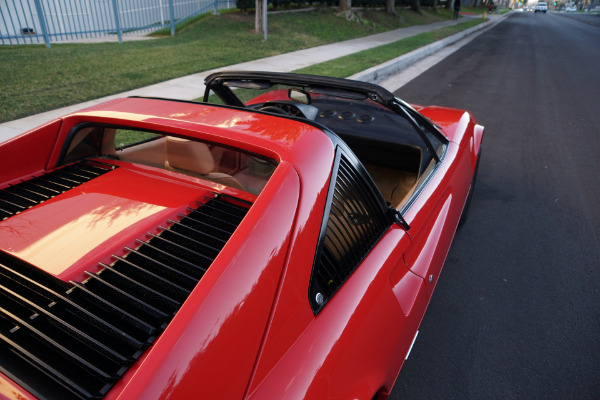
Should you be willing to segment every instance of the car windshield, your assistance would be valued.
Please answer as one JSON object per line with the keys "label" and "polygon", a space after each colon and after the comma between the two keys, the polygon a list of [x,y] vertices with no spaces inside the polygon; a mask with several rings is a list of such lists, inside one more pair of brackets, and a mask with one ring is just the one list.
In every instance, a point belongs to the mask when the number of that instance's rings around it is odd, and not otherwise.
{"label": "car windshield", "polygon": [[[286,100],[289,94],[289,90],[294,90],[302,93],[306,93],[310,94],[310,99],[324,96],[349,100],[367,100],[368,96],[364,93],[347,90],[330,88],[317,86],[305,86],[278,84],[272,84],[268,82],[260,81],[238,80],[224,82],[224,86],[230,88],[240,102],[246,105],[251,105],[263,102],[263,100],[271,98],[275,100]],[[215,94],[211,93],[209,97],[208,102],[216,104],[222,104],[226,103]],[[268,93],[272,94],[269,96],[264,96]]]}

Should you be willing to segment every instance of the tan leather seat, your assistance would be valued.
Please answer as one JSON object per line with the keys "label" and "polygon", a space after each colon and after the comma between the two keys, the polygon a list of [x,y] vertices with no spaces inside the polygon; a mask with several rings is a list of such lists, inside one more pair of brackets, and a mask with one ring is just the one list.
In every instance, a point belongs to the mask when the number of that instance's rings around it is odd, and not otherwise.
{"label": "tan leather seat", "polygon": [[227,174],[213,171],[215,167],[215,162],[210,150],[206,144],[185,139],[173,137],[168,137],[165,143],[166,149],[166,154],[165,169],[182,173],[211,181],[242,190],[246,190],[235,178]]}

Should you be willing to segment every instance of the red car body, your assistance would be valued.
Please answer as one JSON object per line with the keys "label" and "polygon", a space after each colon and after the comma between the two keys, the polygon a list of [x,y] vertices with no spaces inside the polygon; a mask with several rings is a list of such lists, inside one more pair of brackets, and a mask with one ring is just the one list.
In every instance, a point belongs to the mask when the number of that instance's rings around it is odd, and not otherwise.
{"label": "red car body", "polygon": [[[158,398],[265,399],[386,399],[410,350],[448,252],[474,179],[483,129],[468,112],[438,107],[418,107],[422,120],[438,136],[440,156],[407,193],[400,206],[387,208],[350,149],[318,121],[275,114],[248,106],[229,106],[144,98],[129,98],[112,101],[68,115],[0,144],[0,213],[0,267],[0,398],[100,398],[111,399]],[[175,279],[173,300],[162,293],[156,278],[144,278],[143,288],[127,289],[138,273],[124,271],[136,250],[151,249],[160,241],[183,234],[170,232],[188,216],[214,206],[224,213],[231,208],[241,213],[219,246],[210,242],[211,255],[199,276],[185,286]],[[106,151],[105,138],[118,130],[158,133],[160,140],[200,140],[246,162],[272,165],[267,174],[244,175],[243,187],[264,175],[268,177],[253,191],[176,170],[128,159],[129,147]],[[341,175],[340,157],[347,159],[366,189],[357,189],[366,199],[376,197],[374,210],[381,210],[383,227],[329,294],[314,282],[319,258],[332,228],[326,217],[336,207],[355,207],[347,198],[336,200],[334,180]],[[83,174],[80,169],[100,174],[32,204],[13,209],[33,184],[63,184],[53,171]],[[111,349],[112,335],[120,335],[131,316],[134,331],[145,337],[121,339],[124,344]],[[195,251],[199,233],[187,234],[177,251]],[[105,313],[117,316],[110,323],[86,321],[94,313],[102,320]],[[351,229],[371,226],[355,214]],[[351,231],[340,242],[362,241]],[[69,322],[74,313],[82,325]],[[298,76],[275,75],[293,80]],[[335,279],[326,278],[325,287]]]}

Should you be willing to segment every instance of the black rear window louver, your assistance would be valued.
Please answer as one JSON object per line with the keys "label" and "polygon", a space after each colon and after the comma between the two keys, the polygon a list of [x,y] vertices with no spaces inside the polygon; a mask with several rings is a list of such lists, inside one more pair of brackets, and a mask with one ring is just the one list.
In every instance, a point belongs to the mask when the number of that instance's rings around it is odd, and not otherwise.
{"label": "black rear window louver", "polygon": [[72,164],[43,174],[7,187],[0,189],[0,221],[4,220],[58,195],[106,173],[118,167],[108,164],[86,162],[80,163]]}
{"label": "black rear window louver", "polygon": [[248,211],[249,203],[223,195],[218,195],[170,221],[156,234],[148,233],[148,240],[138,241],[139,247],[127,248],[125,257],[113,256],[114,262],[110,265],[100,264],[101,270],[96,273],[85,272],[90,277],[83,282],[66,283],[8,254],[0,252],[0,370],[37,396],[43,398],[102,398],[163,331],[224,246]]}
{"label": "black rear window louver", "polygon": [[312,273],[309,291],[311,305],[315,314],[319,312],[326,303],[353,272],[391,224],[390,219],[378,201],[367,177],[356,169],[343,153],[339,159],[335,184],[330,191],[325,219]]}

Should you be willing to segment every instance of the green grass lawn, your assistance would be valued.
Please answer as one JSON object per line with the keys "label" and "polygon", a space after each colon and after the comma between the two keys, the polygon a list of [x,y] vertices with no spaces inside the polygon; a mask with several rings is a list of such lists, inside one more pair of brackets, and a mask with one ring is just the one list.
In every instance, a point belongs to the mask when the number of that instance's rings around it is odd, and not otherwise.
{"label": "green grass lawn", "polygon": [[293,71],[299,73],[321,75],[344,78],[365,70],[427,45],[484,22],[484,19],[476,19],[451,26],[424,33],[372,49],[366,50],[352,54],[333,60],[317,64],[301,69]]}
{"label": "green grass lawn", "polygon": [[351,22],[329,10],[270,14],[268,18],[268,40],[264,41],[262,35],[253,34],[254,15],[237,11],[204,16],[180,31],[175,35],[148,40],[117,43],[83,44],[52,44],[51,50],[41,45],[0,46],[0,122],[7,121],[190,74],[251,60],[381,32],[415,24],[425,24],[452,18],[451,10],[440,10],[439,15],[425,10],[422,16],[402,9],[400,19],[380,11],[364,11],[360,22]]}

